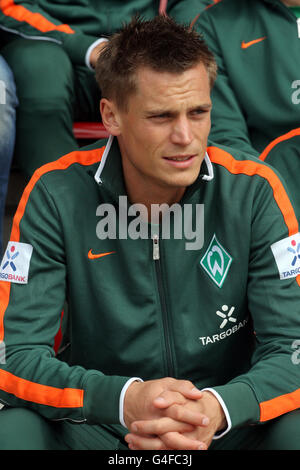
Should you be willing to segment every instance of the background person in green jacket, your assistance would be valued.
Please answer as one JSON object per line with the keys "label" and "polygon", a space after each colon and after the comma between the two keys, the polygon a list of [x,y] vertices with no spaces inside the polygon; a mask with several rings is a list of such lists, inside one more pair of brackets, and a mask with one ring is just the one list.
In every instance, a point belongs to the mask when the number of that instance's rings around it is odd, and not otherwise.
{"label": "background person in green jacket", "polygon": [[[299,53],[300,37],[300,0],[223,0],[202,13],[195,24],[197,30],[203,32],[205,40],[216,58],[218,65],[218,77],[212,95],[213,106],[212,115],[212,126],[210,137],[213,141],[243,150],[255,156],[259,156],[269,143],[299,126],[300,108],[300,57]],[[283,171],[286,163],[290,169],[282,174],[289,184],[292,195],[296,201],[297,196],[294,190],[298,183],[293,180],[297,175],[289,158],[288,144],[285,143],[285,153],[280,157],[286,160],[285,164],[275,167]]]}
{"label": "background person in green jacket", "polygon": [[15,131],[16,109],[18,103],[13,75],[8,65],[1,55],[1,48],[0,51],[0,258],[3,254],[2,247],[2,239],[4,215],[4,211],[9,177],[15,142]]}
{"label": "background person in green jacket", "polygon": [[298,219],[300,221],[300,193],[299,189],[298,176],[300,173],[300,128],[298,127],[272,141],[259,156],[260,160],[264,161],[276,168],[288,183],[290,192]]}
{"label": "background person in green jacket", "polygon": [[45,0],[26,1],[16,0],[12,2],[0,1],[0,33],[8,44],[2,52],[14,73],[20,101],[17,118],[17,133],[15,153],[17,164],[29,177],[36,168],[78,147],[72,131],[73,120],[90,121],[98,121],[100,117],[97,103],[100,96],[99,90],[95,82],[93,69],[97,56],[103,45],[102,40],[117,30],[135,14],[139,13],[146,18],[151,18],[160,13],[165,13],[174,17],[177,21],[189,23],[200,10],[199,2],[195,0],[134,0],[130,1],[116,0],[104,0],[96,2],[82,0],[74,2],[67,0],[56,2]]}
{"label": "background person in green jacket", "polygon": [[[211,105],[210,92],[216,76],[216,64],[206,45],[196,33],[163,16],[144,22],[135,20],[109,41],[96,64],[96,75],[103,93],[100,105],[104,124],[111,136],[105,146],[100,142],[74,152],[40,168],[33,176],[24,192],[15,216],[11,236],[0,269],[0,401],[6,405],[0,413],[0,448],[145,449],[299,449],[300,364],[300,242],[299,225],[283,184],[275,171],[263,162],[240,151],[208,144]],[[194,216],[200,207],[201,217],[188,221],[203,235],[200,245],[190,250],[185,246],[190,234],[164,236],[164,224],[174,207],[187,209]],[[58,351],[53,347],[66,300],[68,305],[61,346]],[[146,237],[124,235],[133,225],[147,227]],[[183,218],[170,217],[170,228],[186,227],[186,213]],[[155,224],[149,209],[162,211],[160,224]],[[106,224],[123,231],[107,237]],[[149,216],[132,220],[132,215],[145,210]],[[124,221],[123,196],[129,201]]]}

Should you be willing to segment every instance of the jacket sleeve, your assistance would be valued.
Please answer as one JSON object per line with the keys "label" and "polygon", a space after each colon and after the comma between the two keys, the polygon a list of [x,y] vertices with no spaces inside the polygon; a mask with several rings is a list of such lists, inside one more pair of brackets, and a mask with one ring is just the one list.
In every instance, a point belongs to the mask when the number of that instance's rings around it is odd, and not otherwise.
{"label": "jacket sleeve", "polygon": [[34,0],[24,1],[16,0],[13,2],[0,2],[0,28],[5,32],[25,38],[38,40],[41,39],[55,42],[63,47],[74,64],[84,64],[85,55],[90,45],[98,39],[98,37],[85,34],[78,30],[62,22],[48,14],[46,11],[39,7],[38,2]]}
{"label": "jacket sleeve", "polygon": [[263,180],[253,205],[252,228],[252,240],[250,248],[248,276],[248,308],[254,331],[255,347],[250,370],[232,379],[229,383],[213,388],[222,398],[228,410],[232,427],[237,427],[241,425],[263,423],[300,407],[300,257],[300,237],[297,219],[282,182],[273,170],[266,166],[272,185]]}
{"label": "jacket sleeve", "polygon": [[[88,370],[78,365],[69,365],[56,357],[53,347],[66,297],[67,272],[59,217],[54,203],[40,179],[34,184],[36,172],[24,192],[14,219],[10,240],[1,265],[0,300],[0,402],[15,407],[28,407],[50,419],[68,419],[79,422],[119,424],[119,403],[121,390],[130,377],[106,376],[98,370]],[[29,266],[28,279],[26,270]],[[10,268],[7,262],[13,263]]]}
{"label": "jacket sleeve", "polygon": [[214,142],[241,150],[257,157],[259,156],[259,152],[253,148],[249,134],[245,114],[239,103],[231,84],[222,53],[217,32],[217,27],[211,18],[209,9],[202,13],[196,22],[194,27],[198,32],[203,34],[203,38],[211,51],[214,55],[218,66],[218,75],[211,95],[213,107],[212,108],[211,118],[212,122],[210,135],[210,139]]}

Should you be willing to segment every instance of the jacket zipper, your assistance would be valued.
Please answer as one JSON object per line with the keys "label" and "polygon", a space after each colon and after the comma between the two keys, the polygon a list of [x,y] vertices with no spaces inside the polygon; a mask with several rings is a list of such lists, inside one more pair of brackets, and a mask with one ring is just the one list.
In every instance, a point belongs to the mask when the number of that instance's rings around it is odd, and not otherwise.
{"label": "jacket zipper", "polygon": [[153,243],[153,259],[155,263],[155,267],[157,283],[162,315],[164,334],[164,338],[166,350],[167,376],[170,377],[175,377],[174,362],[173,363],[172,350],[170,341],[170,337],[169,316],[167,306],[165,291],[163,286],[163,282],[160,253],[159,235],[155,233],[152,237]]}

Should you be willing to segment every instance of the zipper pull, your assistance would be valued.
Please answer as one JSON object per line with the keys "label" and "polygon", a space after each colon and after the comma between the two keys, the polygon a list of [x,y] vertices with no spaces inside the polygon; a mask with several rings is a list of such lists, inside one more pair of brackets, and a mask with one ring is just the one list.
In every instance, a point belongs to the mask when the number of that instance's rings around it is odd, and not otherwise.
{"label": "zipper pull", "polygon": [[159,236],[156,234],[154,234],[152,238],[153,242],[153,260],[158,260],[160,259],[159,246]]}

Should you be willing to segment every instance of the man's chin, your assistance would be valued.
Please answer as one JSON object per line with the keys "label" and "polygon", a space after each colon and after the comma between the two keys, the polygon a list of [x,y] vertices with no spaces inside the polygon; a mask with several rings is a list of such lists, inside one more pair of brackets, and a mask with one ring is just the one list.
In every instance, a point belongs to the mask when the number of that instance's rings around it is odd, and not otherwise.
{"label": "man's chin", "polygon": [[195,171],[193,172],[189,172],[189,174],[181,175],[174,175],[174,178],[173,178],[169,180],[169,185],[173,187],[183,188],[187,188],[187,187],[192,185],[197,179],[199,175],[199,171]]}

